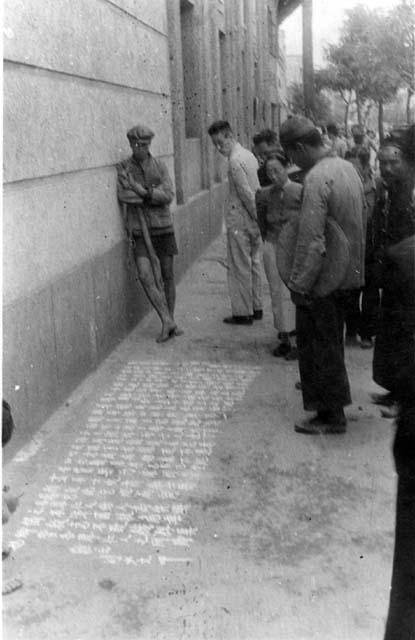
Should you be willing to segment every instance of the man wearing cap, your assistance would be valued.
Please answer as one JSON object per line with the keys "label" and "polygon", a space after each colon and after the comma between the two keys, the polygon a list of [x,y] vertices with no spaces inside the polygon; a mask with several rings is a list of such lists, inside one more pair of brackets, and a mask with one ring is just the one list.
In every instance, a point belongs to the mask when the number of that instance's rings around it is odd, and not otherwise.
{"label": "man wearing cap", "polygon": [[261,237],[258,225],[255,202],[255,193],[260,186],[257,175],[258,163],[254,155],[237,142],[228,121],[216,121],[209,127],[208,132],[215,147],[228,161],[229,193],[226,214],[228,270],[228,285],[232,311],[232,315],[224,318],[224,323],[236,325],[252,325],[253,320],[260,320],[262,316],[261,253]]}
{"label": "man wearing cap", "polygon": [[[310,120],[302,117],[295,117],[283,123],[280,132],[280,140],[289,157],[299,166],[307,172],[305,181],[292,269],[288,284],[296,308],[297,345],[304,406],[305,411],[315,411],[317,415],[310,420],[295,426],[296,431],[308,434],[321,434],[343,433],[346,429],[345,407],[351,403],[350,389],[344,359],[343,327],[344,323],[343,306],[344,298],[348,291],[360,288],[364,283],[364,271],[365,203],[362,183],[354,167],[343,159],[334,156],[324,148],[320,134]],[[341,260],[330,259],[335,241],[340,249]],[[326,282],[324,290],[319,283]]]}
{"label": "man wearing cap", "polygon": [[[174,320],[174,313],[176,293],[173,265],[173,256],[178,253],[171,214],[169,206],[173,198],[173,186],[165,164],[151,155],[149,149],[154,133],[146,126],[139,124],[128,131],[127,135],[132,151],[132,156],[117,166],[118,178],[117,193],[126,213],[125,226],[132,245],[139,279],[147,296],[161,319],[162,331],[157,341],[163,342],[180,333]],[[158,258],[163,287],[157,286],[156,277],[151,259],[153,251]],[[143,230],[139,220],[140,210],[144,215],[144,224],[147,228]],[[150,237],[152,247],[150,252],[146,243],[147,229]]]}

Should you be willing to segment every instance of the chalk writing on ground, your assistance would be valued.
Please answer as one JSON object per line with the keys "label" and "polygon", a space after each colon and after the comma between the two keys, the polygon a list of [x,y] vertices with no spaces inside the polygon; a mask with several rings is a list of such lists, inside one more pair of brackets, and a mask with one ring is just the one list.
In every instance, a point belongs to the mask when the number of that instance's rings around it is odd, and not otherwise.
{"label": "chalk writing on ground", "polygon": [[260,369],[256,367],[198,362],[176,363],[131,361],[117,375],[111,387],[98,401],[60,464],[56,466],[16,533],[12,546],[21,546],[31,535],[43,540],[64,541],[66,549],[75,554],[96,556],[107,563],[140,566],[151,564],[157,556],[160,565],[191,560],[186,554],[198,530],[189,523],[187,516],[190,506],[185,497],[196,487],[208,462],[220,424],[243,396]]}

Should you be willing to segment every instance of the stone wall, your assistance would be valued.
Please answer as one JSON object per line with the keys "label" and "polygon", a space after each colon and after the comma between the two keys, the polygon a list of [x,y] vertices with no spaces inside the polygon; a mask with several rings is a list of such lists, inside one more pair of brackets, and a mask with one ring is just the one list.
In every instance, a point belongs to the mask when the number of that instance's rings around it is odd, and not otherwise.
{"label": "stone wall", "polygon": [[[220,231],[226,191],[226,164],[211,145],[206,129],[214,119],[229,118],[242,143],[248,146],[255,131],[270,125],[270,96],[275,100],[274,76],[270,71],[266,1],[240,0],[58,0],[4,0],[4,244],[3,261],[4,347],[3,394],[10,401],[19,428],[30,436],[68,394],[103,359],[149,309],[129,261],[116,194],[116,162],[130,154],[125,131],[140,121],[156,130],[151,152],[166,161],[176,186],[176,200],[172,206],[180,253],[176,262],[177,278]],[[191,65],[182,55],[190,50],[195,59]]]}
{"label": "stone wall", "polygon": [[[4,316],[3,394],[11,402],[18,427],[29,436],[149,309],[128,259],[128,248],[124,238],[117,200],[115,163],[130,153],[125,131],[139,120],[152,126],[157,133],[151,151],[166,162],[173,177],[174,165],[166,1],[162,0],[109,1],[55,0],[7,0],[5,4],[4,139]],[[192,201],[173,207],[180,251],[176,269],[178,278],[221,228],[223,185],[198,193]]]}

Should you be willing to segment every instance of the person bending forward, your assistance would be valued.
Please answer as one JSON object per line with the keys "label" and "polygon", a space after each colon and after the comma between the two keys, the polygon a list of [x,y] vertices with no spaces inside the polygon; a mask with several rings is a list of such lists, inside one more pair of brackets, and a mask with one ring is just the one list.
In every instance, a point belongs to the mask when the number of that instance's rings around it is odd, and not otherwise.
{"label": "person bending forward", "polygon": [[[304,409],[318,412],[313,419],[295,426],[296,431],[309,434],[328,433],[343,433],[346,429],[345,406],[351,403],[349,383],[345,366],[343,333],[344,319],[344,299],[348,291],[360,288],[364,283],[364,265],[365,203],[362,183],[354,167],[344,160],[327,154],[320,135],[311,121],[300,116],[287,120],[281,127],[280,140],[289,157],[299,166],[307,171],[304,186],[297,242],[289,285],[296,308],[297,343]],[[322,271],[327,248],[327,222],[330,217],[342,231],[349,248],[349,259],[345,269],[345,275],[339,270],[339,282],[330,294],[318,297],[312,292]]]}

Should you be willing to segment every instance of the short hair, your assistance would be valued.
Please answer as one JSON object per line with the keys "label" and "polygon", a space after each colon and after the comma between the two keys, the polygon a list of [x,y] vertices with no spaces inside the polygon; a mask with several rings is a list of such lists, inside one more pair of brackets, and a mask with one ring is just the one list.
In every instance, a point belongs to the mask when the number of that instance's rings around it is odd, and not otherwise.
{"label": "short hair", "polygon": [[274,160],[278,160],[284,167],[287,167],[289,163],[289,160],[284,152],[280,147],[276,147],[269,150],[266,155],[265,164],[266,166],[270,161]]}
{"label": "short hair", "polygon": [[337,125],[334,123],[331,123],[327,124],[327,132],[335,136],[338,136],[339,132]]}
{"label": "short hair", "polygon": [[270,145],[275,145],[278,141],[278,137],[277,133],[273,130],[269,129],[265,129],[256,134],[253,138],[253,142],[255,146],[256,146],[264,142]]}
{"label": "short hair", "polygon": [[224,120],[219,120],[214,122],[209,126],[208,130],[208,134],[211,136],[221,132],[228,133],[233,133],[232,130],[231,126],[229,122]]}
{"label": "short hair", "polygon": [[286,143],[282,142],[284,148],[295,148],[299,144],[305,144],[316,148],[324,145],[323,144],[322,136],[317,129],[313,129],[295,140]]}

